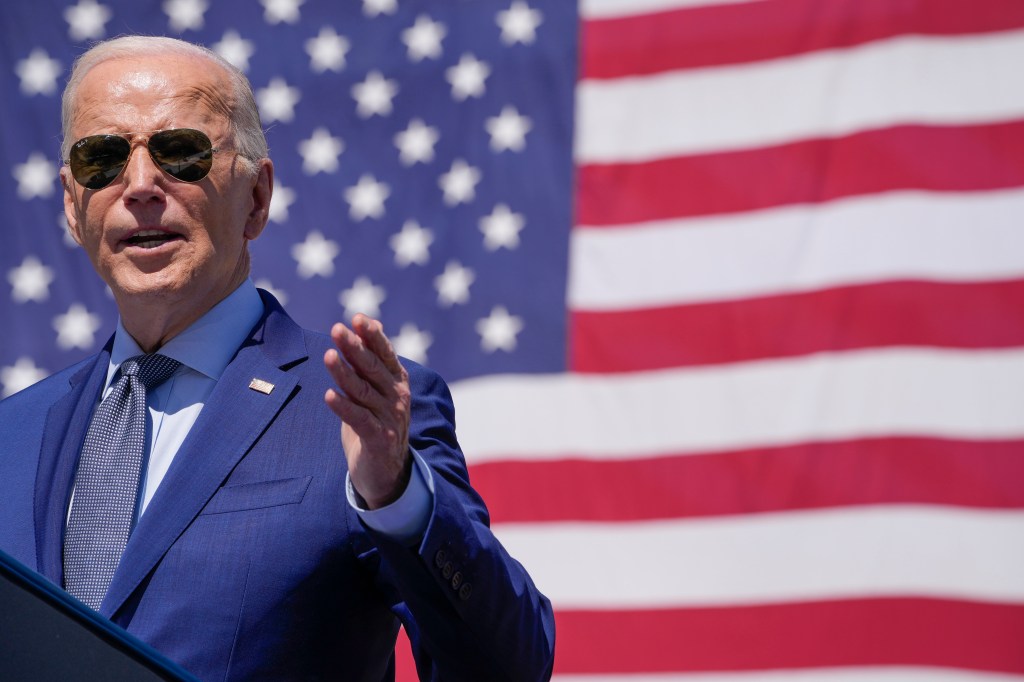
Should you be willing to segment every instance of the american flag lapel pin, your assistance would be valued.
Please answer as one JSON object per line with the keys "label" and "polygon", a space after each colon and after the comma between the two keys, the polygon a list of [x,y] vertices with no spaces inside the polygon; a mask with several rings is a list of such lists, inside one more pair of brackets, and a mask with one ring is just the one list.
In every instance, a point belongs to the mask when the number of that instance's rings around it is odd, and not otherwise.
{"label": "american flag lapel pin", "polygon": [[274,388],[274,384],[273,384],[261,379],[253,378],[249,384],[249,388],[256,391],[269,395]]}

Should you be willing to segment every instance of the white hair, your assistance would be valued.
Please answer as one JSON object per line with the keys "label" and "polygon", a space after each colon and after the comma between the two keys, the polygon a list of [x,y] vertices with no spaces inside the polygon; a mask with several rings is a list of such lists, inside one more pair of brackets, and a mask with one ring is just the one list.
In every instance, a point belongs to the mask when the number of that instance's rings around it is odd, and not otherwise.
{"label": "white hair", "polygon": [[77,91],[86,74],[94,67],[104,62],[119,58],[166,54],[184,55],[208,60],[225,71],[231,86],[229,109],[229,120],[234,136],[236,149],[240,156],[254,162],[268,156],[268,147],[251,86],[245,75],[237,68],[215,52],[203,46],[169,37],[155,36],[127,35],[98,43],[77,58],[72,68],[71,74],[62,96],[62,135],[61,156],[66,160],[73,140],[68,139],[74,111]]}

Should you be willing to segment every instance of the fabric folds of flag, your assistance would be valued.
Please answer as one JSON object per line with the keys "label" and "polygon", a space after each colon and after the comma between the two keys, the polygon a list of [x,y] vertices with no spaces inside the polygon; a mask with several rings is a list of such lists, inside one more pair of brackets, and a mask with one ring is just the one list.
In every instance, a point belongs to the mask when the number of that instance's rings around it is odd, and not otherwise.
{"label": "fabric folds of flag", "polygon": [[[0,192],[8,224],[0,233],[1,395],[6,396],[98,350],[117,323],[112,299],[66,231],[58,174],[59,93],[73,61],[93,41],[128,32],[175,36],[208,45],[245,72],[254,88],[274,159],[276,183],[268,230],[252,245],[254,279],[307,328],[323,330],[359,311],[381,318],[401,354],[433,367],[450,382],[472,481],[488,502],[497,534],[552,600],[558,625],[554,677],[562,682],[1024,682],[1024,84],[1024,4],[1019,0],[584,0],[259,0],[42,0],[0,4],[3,60],[0,154],[9,170]],[[399,643],[398,680],[416,679],[406,643]]]}
{"label": "fabric folds of flag", "polygon": [[546,378],[484,377],[454,387],[473,479],[489,501],[504,541],[532,570],[557,607],[557,679],[569,681],[1006,680],[1024,678],[1024,313],[1024,7],[1011,0],[916,2],[813,0],[730,2],[583,0],[575,143],[577,193],[568,290],[570,373]]}

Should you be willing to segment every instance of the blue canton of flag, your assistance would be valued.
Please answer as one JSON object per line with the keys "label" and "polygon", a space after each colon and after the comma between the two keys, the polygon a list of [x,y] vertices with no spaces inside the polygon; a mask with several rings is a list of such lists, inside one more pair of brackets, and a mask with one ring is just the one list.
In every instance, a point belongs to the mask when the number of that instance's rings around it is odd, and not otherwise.
{"label": "blue canton of flag", "polygon": [[211,47],[246,73],[255,91],[277,173],[270,225],[253,245],[252,279],[276,295],[300,324],[321,331],[359,311],[380,318],[402,354],[429,365],[451,380],[487,373],[560,371],[566,367],[565,291],[572,180],[572,101],[576,75],[576,16],[573,2],[441,2],[266,0],[256,3],[173,0],[142,2],[77,2],[6,3],[0,10],[4,35],[2,154],[11,175],[0,190],[9,223],[0,237],[0,268],[7,286],[0,298],[0,313],[9,323],[0,343],[0,386],[5,396],[91,353],[105,343],[117,320],[112,298],[66,230],[59,180],[59,97],[74,59],[96,40],[127,33],[172,35]]}

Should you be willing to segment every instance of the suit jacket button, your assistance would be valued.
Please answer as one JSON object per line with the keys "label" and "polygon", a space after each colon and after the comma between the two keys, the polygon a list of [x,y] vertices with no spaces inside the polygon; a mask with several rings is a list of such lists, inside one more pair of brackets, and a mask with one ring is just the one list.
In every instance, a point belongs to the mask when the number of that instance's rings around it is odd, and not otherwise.
{"label": "suit jacket button", "polygon": [[464,601],[469,599],[472,592],[472,584],[467,582],[462,584],[462,585],[458,592],[459,598]]}
{"label": "suit jacket button", "polygon": [[454,567],[453,562],[449,561],[444,564],[442,570],[442,574],[445,579],[451,578],[454,571]]}
{"label": "suit jacket button", "polygon": [[442,549],[437,551],[435,555],[434,562],[436,567],[440,569],[444,566],[446,559],[446,552]]}
{"label": "suit jacket button", "polygon": [[463,581],[463,577],[461,572],[456,571],[451,578],[451,585],[454,590],[458,590]]}

